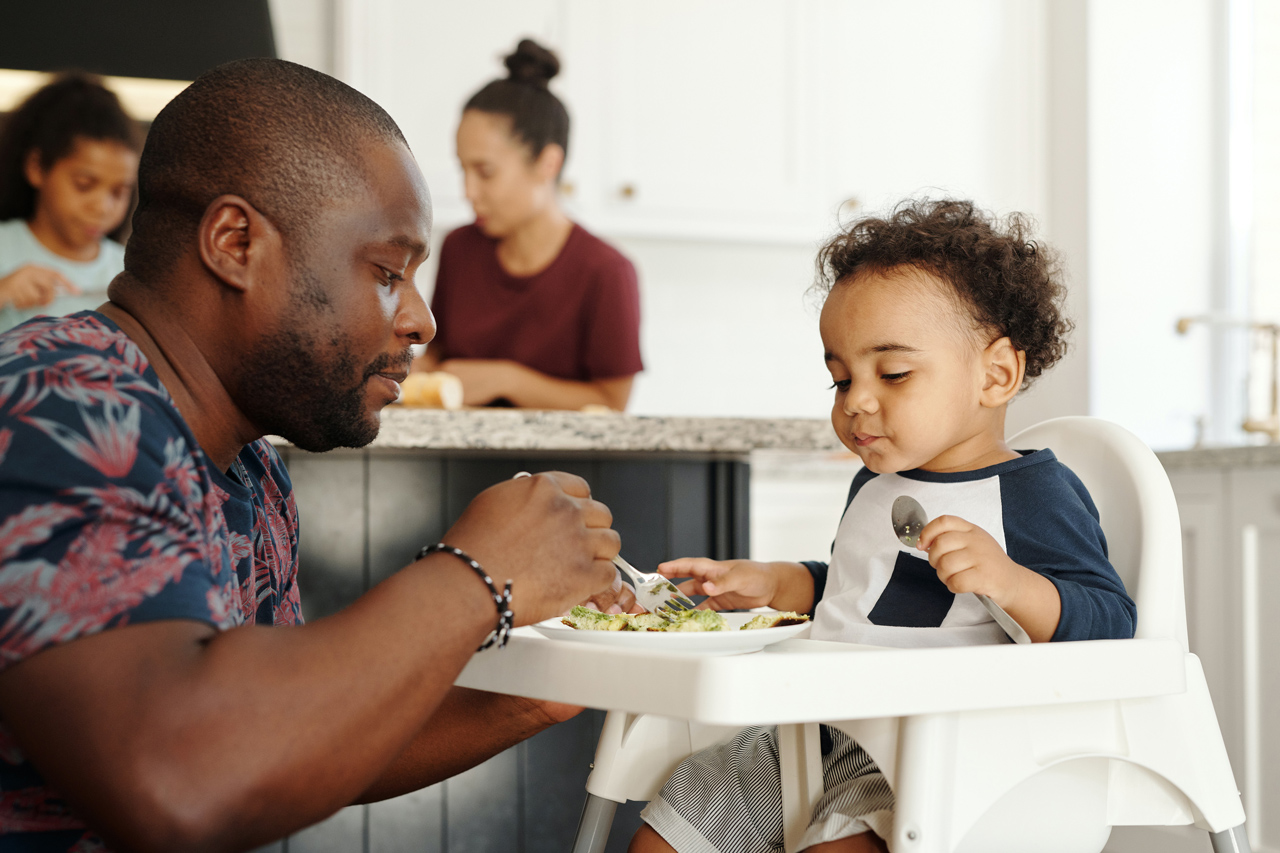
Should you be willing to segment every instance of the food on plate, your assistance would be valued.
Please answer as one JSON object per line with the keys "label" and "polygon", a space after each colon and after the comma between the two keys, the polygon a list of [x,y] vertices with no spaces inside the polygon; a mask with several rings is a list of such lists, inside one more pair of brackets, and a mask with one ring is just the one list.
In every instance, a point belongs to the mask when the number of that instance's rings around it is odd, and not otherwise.
{"label": "food on plate", "polygon": [[574,607],[566,617],[562,618],[562,623],[576,629],[583,630],[606,631],[637,630],[634,626],[633,619],[629,614],[607,614],[579,605]]}
{"label": "food on plate", "polygon": [[[606,614],[581,605],[575,607],[560,621],[567,626],[580,630],[611,631],[686,632],[708,632],[729,630],[727,622],[719,612],[702,609],[683,612],[671,619],[652,613],[628,614]],[[741,630],[756,629],[794,625],[809,621],[809,616],[788,611],[764,613],[758,615],[742,626]]]}
{"label": "food on plate", "polygon": [[725,619],[719,612],[703,609],[696,609],[683,612],[678,616],[662,630],[670,632],[706,632],[727,630],[727,625]]}
{"label": "food on plate", "polygon": [[626,614],[632,630],[645,631],[663,631],[667,630],[667,626],[671,624],[667,618],[655,613],[642,613],[638,614]]}
{"label": "food on plate", "polygon": [[456,410],[461,408],[463,400],[463,390],[461,380],[456,376],[446,372],[411,372],[401,384],[401,395],[398,401],[402,405]]}
{"label": "food on plate", "polygon": [[567,626],[581,630],[672,632],[700,632],[726,630],[724,617],[715,611],[703,610],[687,611],[671,619],[654,613],[626,614],[606,614],[580,605],[575,607],[560,621]]}
{"label": "food on plate", "polygon": [[810,616],[790,611],[781,611],[777,612],[761,613],[748,622],[741,626],[740,630],[749,630],[796,625],[809,621]]}

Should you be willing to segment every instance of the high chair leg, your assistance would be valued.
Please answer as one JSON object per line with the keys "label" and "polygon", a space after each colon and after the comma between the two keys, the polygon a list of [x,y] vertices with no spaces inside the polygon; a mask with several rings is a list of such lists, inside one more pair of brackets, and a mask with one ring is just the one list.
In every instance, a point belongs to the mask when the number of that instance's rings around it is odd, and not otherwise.
{"label": "high chair leg", "polygon": [[609,838],[611,827],[618,803],[589,793],[586,799],[571,853],[603,853]]}
{"label": "high chair leg", "polygon": [[1251,853],[1251,848],[1244,824],[1240,824],[1222,832],[1210,833],[1211,842],[1214,853]]}

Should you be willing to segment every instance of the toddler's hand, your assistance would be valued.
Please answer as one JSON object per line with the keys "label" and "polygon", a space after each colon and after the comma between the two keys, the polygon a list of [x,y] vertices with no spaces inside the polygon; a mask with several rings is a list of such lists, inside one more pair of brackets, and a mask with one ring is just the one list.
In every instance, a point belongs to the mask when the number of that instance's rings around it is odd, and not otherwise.
{"label": "toddler's hand", "polygon": [[994,538],[985,530],[958,517],[945,515],[934,519],[927,524],[920,535],[919,548],[928,552],[928,561],[952,593],[984,593],[1003,606],[1014,597],[1022,573],[1027,571],[1012,561]]}
{"label": "toddler's hand", "polygon": [[777,580],[766,564],[748,560],[717,561],[704,558],[683,558],[660,564],[656,571],[668,578],[691,578],[677,585],[687,595],[705,595],[710,597],[700,606],[715,610],[746,609],[770,605],[777,591]]}

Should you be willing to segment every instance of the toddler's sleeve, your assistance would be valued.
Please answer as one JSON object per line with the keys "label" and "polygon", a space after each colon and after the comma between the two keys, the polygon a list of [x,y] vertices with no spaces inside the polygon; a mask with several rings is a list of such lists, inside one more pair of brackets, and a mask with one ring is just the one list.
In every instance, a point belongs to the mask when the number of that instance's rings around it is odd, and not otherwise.
{"label": "toddler's sleeve", "polygon": [[1035,477],[1002,478],[1001,489],[1007,554],[1017,563],[1041,573],[1055,584],[1061,600],[1061,617],[1052,641],[1132,638],[1136,627],[1136,607],[1108,558],[1107,546],[1097,510],[1083,484],[1068,468],[1060,464],[1036,467]]}

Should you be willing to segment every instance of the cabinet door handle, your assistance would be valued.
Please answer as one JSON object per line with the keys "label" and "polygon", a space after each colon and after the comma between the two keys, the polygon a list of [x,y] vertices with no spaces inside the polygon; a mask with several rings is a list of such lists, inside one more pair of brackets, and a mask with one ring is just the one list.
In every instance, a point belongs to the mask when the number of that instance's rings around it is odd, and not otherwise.
{"label": "cabinet door handle", "polygon": [[620,186],[619,191],[618,190],[620,196],[626,199],[631,199],[635,197],[637,190],[635,186],[629,182]]}

